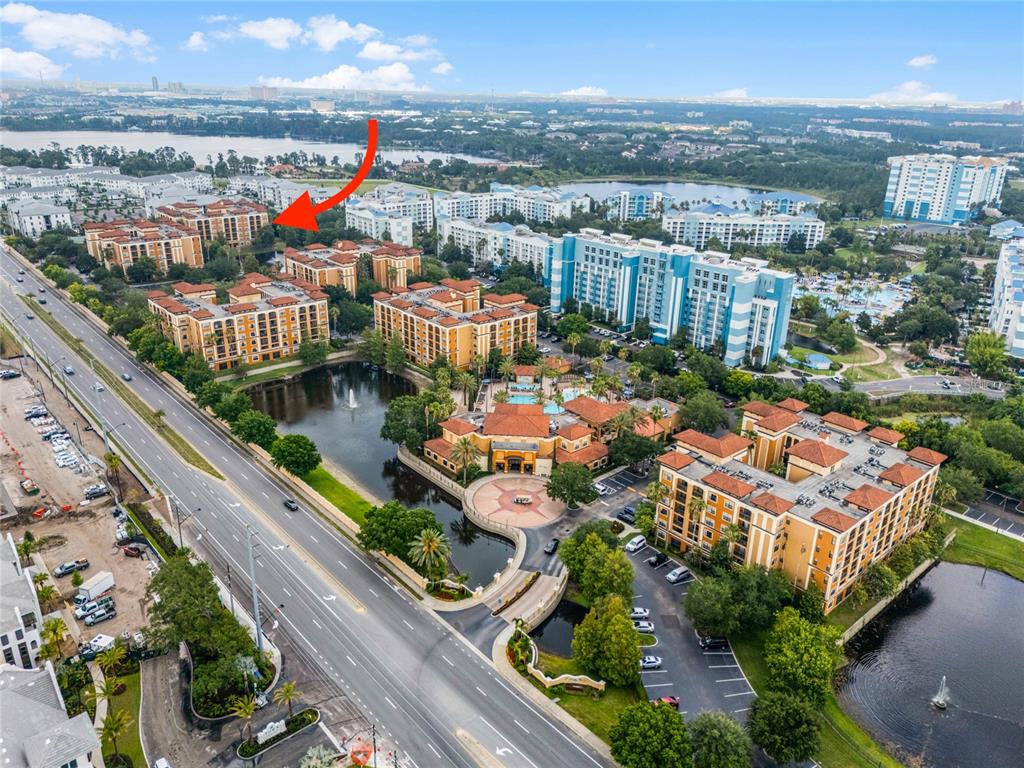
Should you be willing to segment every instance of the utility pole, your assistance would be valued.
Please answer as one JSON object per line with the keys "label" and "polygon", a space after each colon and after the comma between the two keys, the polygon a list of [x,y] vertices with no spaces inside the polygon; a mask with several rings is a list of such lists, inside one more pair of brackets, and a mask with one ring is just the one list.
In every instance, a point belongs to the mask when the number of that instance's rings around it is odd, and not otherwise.
{"label": "utility pole", "polygon": [[248,539],[250,582],[253,607],[253,614],[256,630],[256,638],[258,651],[261,657],[264,651],[263,642],[263,633],[261,625],[257,585],[256,581],[255,564],[256,557],[255,550],[257,543],[255,539],[255,535],[251,527],[247,527]]}
{"label": "utility pole", "polygon": [[371,724],[371,732],[373,755],[373,768],[378,768],[377,763],[377,752],[376,733],[376,729],[375,724]]}

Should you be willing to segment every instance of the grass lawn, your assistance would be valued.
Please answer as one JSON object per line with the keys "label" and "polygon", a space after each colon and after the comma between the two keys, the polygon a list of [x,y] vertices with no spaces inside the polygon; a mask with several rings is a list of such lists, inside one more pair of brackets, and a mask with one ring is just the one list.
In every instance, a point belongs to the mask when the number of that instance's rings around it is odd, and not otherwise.
{"label": "grass lawn", "polygon": [[[532,678],[528,678],[543,692],[550,698],[558,699],[557,703],[607,744],[611,728],[618,722],[619,713],[628,706],[641,700],[633,687],[607,687],[603,695],[596,698],[588,693],[579,693],[565,692],[557,695],[547,690]],[[539,656],[540,668],[548,675],[552,677],[562,674],[584,674],[571,659],[541,652]]]}
{"label": "grass lawn", "polygon": [[645,647],[654,646],[657,642],[656,636],[647,634],[641,634],[639,644],[641,647]]}
{"label": "grass lawn", "polygon": [[877,358],[877,354],[875,350],[865,345],[858,341],[856,349],[849,353],[838,354],[830,356],[837,362],[845,364],[858,364],[870,362]]}
{"label": "grass lawn", "polygon": [[922,274],[926,272],[927,266],[926,262],[922,261],[920,262],[914,263],[911,269],[911,274]]}
{"label": "grass lawn", "polygon": [[953,542],[944,552],[942,559],[951,562],[978,565],[1001,571],[1016,579],[1024,581],[1024,542],[991,531],[974,524],[955,518],[949,517],[949,522],[959,531]]}
{"label": "grass lawn", "polygon": [[[127,711],[130,718],[130,724],[124,735],[118,738],[118,751],[131,759],[133,766],[145,766],[146,762],[142,750],[139,725],[139,714],[141,699],[140,671],[119,679],[126,685],[126,690],[107,704],[114,709]],[[102,747],[103,757],[109,763],[113,755],[113,749],[109,741],[104,741]]]}
{"label": "grass lawn", "polygon": [[[291,374],[299,372],[305,368],[305,364],[300,359],[281,368],[267,371],[260,371],[247,374],[244,378],[227,379],[221,378],[219,380],[236,389],[244,389],[256,384],[271,380],[279,379]],[[282,361],[274,361],[279,363]]]}
{"label": "grass lawn", "polygon": [[875,604],[871,600],[867,600],[861,603],[856,603],[851,597],[844,601],[830,613],[826,617],[827,622],[844,630],[848,629],[854,623],[859,619]]}
{"label": "grass lawn", "polygon": [[357,524],[361,526],[365,520],[365,513],[373,507],[369,502],[357,493],[339,481],[325,469],[321,466],[306,475],[303,480]]}
{"label": "grass lawn", "polygon": [[878,364],[853,367],[845,371],[843,375],[850,379],[853,383],[862,382],[896,379],[901,377],[893,366],[887,363],[880,363]]}
{"label": "grass lawn", "polygon": [[[820,745],[815,758],[821,768],[901,768],[901,764],[882,750],[840,707],[834,696],[830,695],[823,708],[819,709],[821,722]],[[764,632],[742,636],[730,637],[730,642],[739,663],[755,691],[764,691],[767,681],[767,671],[763,658]]]}
{"label": "grass lawn", "polygon": [[14,337],[6,327],[0,326],[0,355],[4,358],[13,358],[21,355],[21,348]]}

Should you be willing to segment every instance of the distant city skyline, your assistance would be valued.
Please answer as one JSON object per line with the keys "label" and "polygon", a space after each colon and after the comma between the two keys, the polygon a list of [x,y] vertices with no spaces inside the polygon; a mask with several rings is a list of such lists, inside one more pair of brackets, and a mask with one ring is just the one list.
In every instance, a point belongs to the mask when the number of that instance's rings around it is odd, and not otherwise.
{"label": "distant city skyline", "polygon": [[263,84],[277,87],[577,97],[767,99],[870,101],[895,104],[984,103],[1021,99],[1024,92],[1024,7],[1014,3],[523,3],[447,2],[352,4],[330,3],[144,3],[12,2],[0,6],[4,34],[0,58],[3,80],[132,82],[145,86],[156,80],[234,87]]}

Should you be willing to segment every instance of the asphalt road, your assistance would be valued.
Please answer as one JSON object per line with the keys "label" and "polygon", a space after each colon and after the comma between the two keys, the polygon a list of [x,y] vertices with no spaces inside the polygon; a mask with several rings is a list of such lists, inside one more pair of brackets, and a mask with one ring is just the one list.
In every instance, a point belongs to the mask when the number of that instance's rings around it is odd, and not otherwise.
{"label": "asphalt road", "polygon": [[606,765],[605,759],[501,680],[488,661],[434,614],[422,608],[350,543],[310,511],[287,512],[281,502],[291,494],[213,428],[167,386],[48,289],[48,310],[115,374],[131,373],[131,387],[152,409],[165,411],[164,422],[200,450],[228,481],[221,482],[191,467],[111,391],[96,392],[89,368],[40,318],[30,320],[16,292],[39,291],[41,284],[31,273],[16,283],[19,264],[4,245],[0,266],[0,303],[7,318],[45,360],[74,366],[81,373],[68,379],[68,387],[97,414],[164,492],[177,498],[192,514],[184,524],[201,546],[217,551],[230,563],[236,582],[248,573],[248,530],[258,542],[257,581],[264,606],[280,606],[278,632],[286,632],[362,708],[367,719],[379,723],[379,736],[411,766],[472,766],[481,762],[470,755],[489,754],[488,765],[518,767]]}

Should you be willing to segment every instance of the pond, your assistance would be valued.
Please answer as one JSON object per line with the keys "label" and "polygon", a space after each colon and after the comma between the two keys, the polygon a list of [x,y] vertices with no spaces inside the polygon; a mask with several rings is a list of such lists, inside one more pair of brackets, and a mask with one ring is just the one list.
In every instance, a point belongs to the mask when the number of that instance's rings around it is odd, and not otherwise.
{"label": "pond", "polygon": [[743,202],[757,190],[749,188],[718,184],[678,182],[667,182],[657,183],[638,181],[634,182],[622,181],[606,181],[602,182],[576,182],[559,184],[560,189],[588,195],[597,201],[602,202],[608,197],[619,192],[639,188],[652,191],[667,193],[673,196],[677,202],[688,202],[692,205],[705,201],[712,201],[719,199],[724,204],[734,207],[742,207]]}
{"label": "pond", "polygon": [[[947,768],[964,768],[1020,765],[1024,749],[1024,632],[1024,584],[1004,574],[974,566],[940,563],[855,637],[846,648],[853,658],[836,693],[844,709],[880,743],[892,746],[905,764]],[[936,709],[930,702],[945,675],[950,700],[945,710]]]}
{"label": "pond", "polygon": [[345,470],[352,478],[382,500],[396,499],[408,507],[424,507],[433,511],[449,536],[453,551],[452,560],[458,571],[470,574],[469,586],[487,583],[515,552],[512,544],[477,527],[464,516],[459,502],[402,464],[397,458],[395,445],[378,437],[387,405],[392,398],[415,392],[415,386],[405,379],[357,362],[348,362],[307,372],[290,380],[257,384],[248,390],[257,408],[274,417],[282,433],[301,433],[313,440],[323,455]]}
{"label": "pond", "polygon": [[538,647],[542,651],[565,657],[571,657],[572,653],[571,645],[575,626],[582,622],[587,612],[586,608],[575,602],[563,598],[556,607],[553,613],[532,632],[531,636]]}

